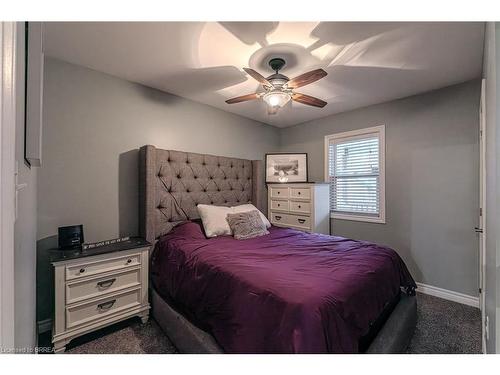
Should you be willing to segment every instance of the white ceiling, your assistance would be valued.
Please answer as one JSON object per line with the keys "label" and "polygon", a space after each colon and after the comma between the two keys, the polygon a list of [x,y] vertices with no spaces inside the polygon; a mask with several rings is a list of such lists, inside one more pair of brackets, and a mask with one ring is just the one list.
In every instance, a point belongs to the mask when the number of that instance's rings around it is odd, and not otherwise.
{"label": "white ceiling", "polygon": [[[415,94],[477,78],[481,76],[484,29],[484,23],[429,23],[313,22],[309,23],[281,22],[209,22],[205,23],[179,22],[148,23],[144,22],[85,22],[81,23],[45,23],[44,48],[46,55],[90,68],[203,103],[259,121],[280,127],[285,127],[337,113]],[[242,67],[253,68],[265,76],[273,74],[266,62],[276,56],[284,57],[288,64],[281,72],[291,78],[309,70],[322,68],[328,72],[328,76],[296,91],[326,100],[329,104],[322,109],[295,103],[289,104],[276,115],[268,115],[264,104],[261,100],[229,105],[224,102],[228,98],[258,91],[259,84],[243,72]]]}

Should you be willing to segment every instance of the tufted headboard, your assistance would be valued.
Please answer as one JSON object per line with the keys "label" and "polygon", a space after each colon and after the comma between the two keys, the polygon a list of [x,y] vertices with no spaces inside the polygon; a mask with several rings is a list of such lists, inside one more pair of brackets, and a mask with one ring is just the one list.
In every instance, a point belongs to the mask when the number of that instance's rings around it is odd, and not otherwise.
{"label": "tufted headboard", "polygon": [[140,235],[153,244],[161,236],[167,233],[176,225],[187,220],[199,218],[196,204],[208,204],[232,206],[251,202],[261,211],[263,186],[262,167],[262,160],[249,160],[178,151],[158,149],[150,144],[140,148]]}

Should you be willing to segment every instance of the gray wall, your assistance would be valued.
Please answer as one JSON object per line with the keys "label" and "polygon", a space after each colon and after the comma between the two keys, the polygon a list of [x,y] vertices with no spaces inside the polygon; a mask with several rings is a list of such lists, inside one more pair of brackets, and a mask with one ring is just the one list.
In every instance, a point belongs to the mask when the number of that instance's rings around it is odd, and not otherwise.
{"label": "gray wall", "polygon": [[36,210],[37,168],[30,169],[24,162],[24,23],[17,23],[17,46],[16,108],[16,160],[18,164],[18,184],[28,184],[23,190],[19,191],[18,198],[17,219],[15,225],[15,249],[14,260],[15,292],[15,347],[20,348],[35,347],[35,316],[36,298],[35,294],[36,256]]}
{"label": "gray wall", "polygon": [[213,154],[250,159],[263,159],[265,152],[277,148],[279,140],[278,129],[203,105],[101,73],[53,59],[46,59],[44,101],[43,165],[39,172],[38,205],[38,239],[57,234],[58,226],[83,223],[86,241],[96,241],[124,235],[138,235],[138,148],[148,143],[161,148]]}
{"label": "gray wall", "polygon": [[88,69],[53,59],[45,59],[43,145],[43,164],[38,173],[38,208],[37,321],[48,319],[52,316],[52,279],[46,249],[57,245],[57,227],[65,225],[84,224],[85,241],[90,242],[138,233],[138,150],[142,145],[151,144],[161,148],[213,154],[250,159],[264,159],[265,152],[279,148],[279,129],[235,115]]}
{"label": "gray wall", "polygon": [[500,185],[497,185],[497,174],[496,169],[498,150],[497,152],[496,96],[496,72],[495,23],[487,23],[485,31],[485,41],[483,65],[483,75],[486,80],[486,191],[486,203],[487,207],[485,219],[486,246],[485,305],[486,315],[489,319],[489,339],[486,343],[486,348],[488,353],[495,353],[496,351],[496,291],[496,284],[497,272],[496,268],[497,256],[497,225],[498,209],[497,190]]}
{"label": "gray wall", "polygon": [[333,220],[332,229],[333,234],[385,244],[395,248],[403,258],[417,281],[434,286],[474,296],[478,295],[478,240],[473,229],[477,224],[479,201],[479,176],[478,121],[480,81],[473,81],[424,94],[339,114],[281,130],[281,151],[293,151],[308,152],[310,179],[318,181],[324,181],[324,136],[333,133],[386,124],[386,224],[367,223],[342,220]]}
{"label": "gray wall", "polygon": [[500,23],[495,23],[495,69],[494,78],[495,88],[494,101],[489,107],[496,109],[494,116],[496,130],[495,131],[495,154],[494,156],[496,163],[495,167],[496,171],[496,189],[491,193],[496,195],[496,212],[496,219],[494,222],[494,227],[491,228],[491,233],[495,235],[496,245],[496,286],[495,290],[496,294],[496,316],[495,320],[496,330],[494,326],[491,331],[496,332],[490,340],[494,341],[496,335],[496,353],[500,353],[500,269],[500,242],[497,236],[500,231],[500,213],[499,209],[500,183],[500,162],[498,161],[500,156],[500,105],[496,93],[500,91],[500,81],[496,67],[500,65]]}

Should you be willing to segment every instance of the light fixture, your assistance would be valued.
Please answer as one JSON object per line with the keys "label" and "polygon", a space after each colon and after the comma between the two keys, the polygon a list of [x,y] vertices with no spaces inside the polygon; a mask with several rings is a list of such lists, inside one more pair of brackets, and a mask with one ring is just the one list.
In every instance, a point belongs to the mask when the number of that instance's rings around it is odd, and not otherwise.
{"label": "light fixture", "polygon": [[295,92],[294,90],[316,81],[326,76],[327,72],[322,69],[316,69],[302,74],[290,80],[287,76],[279,73],[286,63],[284,59],[276,57],[269,60],[269,65],[275,73],[266,78],[256,71],[249,68],[243,68],[244,71],[259,82],[265,91],[263,92],[258,92],[240,96],[226,100],[226,104],[234,104],[256,99],[262,99],[268,106],[268,114],[273,115],[277,113],[279,109],[283,107],[291,100],[307,105],[322,108],[327,104],[327,102],[311,96]]}
{"label": "light fixture", "polygon": [[263,100],[271,107],[277,107],[281,108],[282,107],[290,101],[291,97],[290,93],[279,90],[273,90],[266,92],[263,96]]}

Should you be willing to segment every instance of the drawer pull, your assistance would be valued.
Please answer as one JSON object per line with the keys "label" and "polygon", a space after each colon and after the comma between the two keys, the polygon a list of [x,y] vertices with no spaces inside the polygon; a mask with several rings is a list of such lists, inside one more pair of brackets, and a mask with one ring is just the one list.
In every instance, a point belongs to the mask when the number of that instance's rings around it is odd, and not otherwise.
{"label": "drawer pull", "polygon": [[301,205],[298,205],[299,210],[301,207]]}
{"label": "drawer pull", "polygon": [[127,260],[127,264],[129,264],[133,261],[130,259],[129,259]]}
{"label": "drawer pull", "polygon": [[298,195],[301,195],[301,192],[299,190]]}
{"label": "drawer pull", "polygon": [[302,224],[307,220],[303,219],[298,219],[298,221],[301,225]]}
{"label": "drawer pull", "polygon": [[103,303],[97,305],[98,310],[102,311],[107,310],[108,310],[115,304],[116,300],[115,298],[114,300],[113,300]]}
{"label": "drawer pull", "polygon": [[280,192],[280,191],[278,191],[277,193],[279,196]]}
{"label": "drawer pull", "polygon": [[280,216],[275,216],[275,219],[279,221],[279,219],[280,221],[282,217]]}
{"label": "drawer pull", "polygon": [[79,271],[80,273],[84,273],[85,271],[84,267],[83,269],[82,267]]}
{"label": "drawer pull", "polygon": [[101,288],[107,288],[111,286],[116,280],[116,278],[115,278],[104,281],[101,281],[97,283],[97,286]]}
{"label": "drawer pull", "polygon": [[280,207],[280,204],[277,204],[278,207]]}

